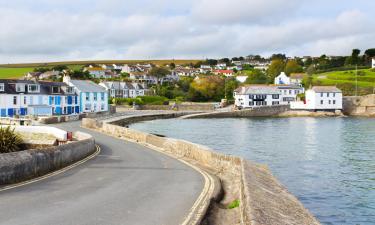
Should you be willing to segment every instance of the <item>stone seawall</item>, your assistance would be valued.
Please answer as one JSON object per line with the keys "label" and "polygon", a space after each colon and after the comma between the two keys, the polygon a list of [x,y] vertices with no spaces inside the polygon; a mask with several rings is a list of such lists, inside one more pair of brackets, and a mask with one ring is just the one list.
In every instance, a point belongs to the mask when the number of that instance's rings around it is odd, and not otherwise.
{"label": "stone seawall", "polygon": [[96,151],[95,142],[93,138],[89,135],[81,132],[77,132],[73,135],[78,141],[59,146],[51,147],[43,149],[33,149],[17,152],[0,154],[0,185],[6,185],[20,182],[44,175],[72,164],[83,159],[92,154]]}
{"label": "stone seawall", "polygon": [[[207,147],[186,141],[163,137],[150,134],[104,122],[99,122],[93,119],[83,119],[82,126],[87,128],[94,129],[119,138],[128,139],[155,147],[166,153],[175,157],[186,161],[193,162],[203,168],[215,173],[227,186],[233,186],[225,191],[225,195],[230,195],[235,197],[240,200],[240,207],[236,210],[240,213],[229,222],[222,222],[223,216],[214,222],[205,222],[208,224],[232,224],[271,225],[310,224],[320,224],[298,200],[298,199],[288,192],[286,188],[282,185],[277,180],[265,166],[260,165],[250,162],[239,157],[231,156],[219,153]],[[136,116],[129,117],[116,124],[131,123],[140,119]],[[210,209],[215,208],[210,206]]]}
{"label": "stone seawall", "polygon": [[239,110],[235,111],[225,112],[215,112],[196,114],[184,116],[184,119],[201,118],[236,118],[257,117],[264,117],[277,116],[282,113],[287,111],[291,108],[287,105],[283,105],[281,106],[267,106],[250,109]]}
{"label": "stone seawall", "polygon": [[375,94],[371,94],[373,95],[359,96],[348,96],[343,98],[343,112],[345,115],[356,116],[375,116]]}
{"label": "stone seawall", "polygon": [[[212,111],[215,109],[215,105],[212,103],[203,103],[199,104],[197,103],[195,104],[178,104],[176,108],[174,108],[178,111]],[[139,108],[142,110],[173,110],[173,105],[143,105]]]}

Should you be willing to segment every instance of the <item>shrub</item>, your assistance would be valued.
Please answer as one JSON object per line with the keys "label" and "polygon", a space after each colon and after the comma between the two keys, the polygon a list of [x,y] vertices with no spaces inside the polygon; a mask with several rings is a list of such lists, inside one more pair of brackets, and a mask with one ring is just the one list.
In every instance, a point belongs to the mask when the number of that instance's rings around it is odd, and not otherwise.
{"label": "shrub", "polygon": [[228,209],[233,209],[239,207],[240,203],[241,202],[237,199],[238,200],[235,200],[228,205]]}
{"label": "shrub", "polygon": [[20,136],[14,132],[14,128],[13,131],[9,126],[5,128],[4,127],[0,127],[0,153],[6,153],[18,151],[20,150],[20,145],[22,144],[22,140]]}

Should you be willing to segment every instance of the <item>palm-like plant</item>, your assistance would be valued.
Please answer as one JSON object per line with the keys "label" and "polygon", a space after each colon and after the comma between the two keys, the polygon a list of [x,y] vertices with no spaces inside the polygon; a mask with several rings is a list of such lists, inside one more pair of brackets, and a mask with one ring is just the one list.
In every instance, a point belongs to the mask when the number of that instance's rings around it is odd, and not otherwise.
{"label": "palm-like plant", "polygon": [[14,129],[11,129],[9,126],[5,128],[4,127],[0,127],[0,153],[6,153],[18,151],[20,150],[20,146],[22,143],[23,142],[21,137],[16,133],[15,134]]}

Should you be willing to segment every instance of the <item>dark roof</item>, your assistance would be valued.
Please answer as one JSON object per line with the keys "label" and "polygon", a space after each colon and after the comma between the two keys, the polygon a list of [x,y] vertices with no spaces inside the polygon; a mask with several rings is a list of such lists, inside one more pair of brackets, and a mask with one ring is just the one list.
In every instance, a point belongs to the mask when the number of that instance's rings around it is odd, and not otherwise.
{"label": "dark roof", "polygon": [[[65,95],[74,95],[74,93],[69,94],[65,92],[64,88],[60,87],[67,87],[68,85],[62,82],[53,82],[41,81],[35,82],[37,81],[23,80],[22,80],[0,79],[0,83],[4,83],[4,92],[0,92],[0,93],[13,94],[21,94],[19,93],[27,94],[40,95],[38,94],[49,95],[58,95],[56,94]],[[16,84],[23,84],[27,85],[34,84],[40,85],[40,92],[36,93],[29,93],[27,87],[25,87],[25,91],[23,92],[17,92],[16,89]],[[52,87],[55,87],[53,86],[57,86],[61,88],[60,89],[58,93],[52,93]]]}

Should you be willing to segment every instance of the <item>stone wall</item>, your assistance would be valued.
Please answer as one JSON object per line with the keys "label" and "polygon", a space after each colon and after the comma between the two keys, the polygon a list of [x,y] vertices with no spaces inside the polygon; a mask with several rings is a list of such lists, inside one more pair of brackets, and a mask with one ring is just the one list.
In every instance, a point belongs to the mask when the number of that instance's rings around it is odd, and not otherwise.
{"label": "stone wall", "polygon": [[[320,224],[298,200],[298,199],[287,191],[265,166],[256,164],[235,156],[225,155],[212,150],[208,147],[192,143],[191,142],[158,136],[123,127],[113,124],[99,122],[92,119],[83,119],[82,126],[87,128],[96,129],[102,132],[119,138],[130,139],[134,141],[154,146],[166,153],[170,154],[177,158],[195,162],[202,168],[208,168],[221,178],[228,175],[233,177],[233,180],[239,180],[239,189],[241,190],[240,199],[241,224],[261,225],[307,224],[311,225],[316,224]],[[132,117],[125,119],[127,123],[132,123],[137,117]],[[119,124],[125,122],[116,122]]]}
{"label": "stone wall", "polygon": [[92,154],[96,151],[95,142],[93,138],[89,135],[81,132],[75,132],[74,136],[78,141],[59,146],[56,146],[43,149],[34,149],[10,153],[0,154],[0,186],[20,182],[40,176],[44,175],[72,164],[83,159]]}
{"label": "stone wall", "polygon": [[348,96],[343,98],[343,112],[345,115],[358,116],[375,116],[375,94],[371,94],[373,95],[359,96]]}
{"label": "stone wall", "polygon": [[196,118],[233,118],[258,117],[262,117],[277,116],[282,113],[287,111],[291,109],[289,105],[283,105],[281,106],[267,106],[250,109],[239,110],[227,112],[219,112],[205,113],[189,115],[184,117],[185,119]]}
{"label": "stone wall", "polygon": [[[198,103],[193,103],[191,104],[178,104],[176,109],[174,110],[179,111],[212,111],[215,109],[213,103],[206,103],[202,104]],[[171,105],[143,105],[139,108],[142,110],[173,110],[173,106]]]}

